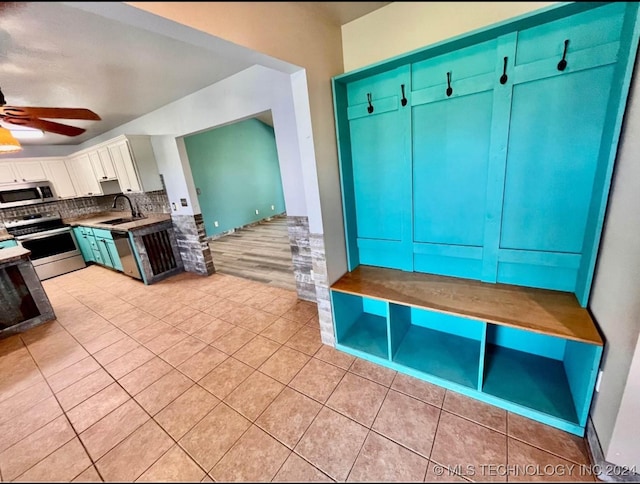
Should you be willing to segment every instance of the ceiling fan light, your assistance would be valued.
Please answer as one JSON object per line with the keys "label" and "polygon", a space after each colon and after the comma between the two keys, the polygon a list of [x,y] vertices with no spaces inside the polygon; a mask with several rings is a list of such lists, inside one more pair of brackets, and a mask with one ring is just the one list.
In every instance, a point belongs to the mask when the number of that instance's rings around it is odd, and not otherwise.
{"label": "ceiling fan light", "polygon": [[0,127],[0,154],[3,154],[17,152],[23,150],[19,142],[12,134],[8,129]]}
{"label": "ceiling fan light", "polygon": [[10,131],[14,138],[18,140],[23,140],[40,139],[44,137],[44,131],[39,129],[25,128],[17,129],[9,128]]}

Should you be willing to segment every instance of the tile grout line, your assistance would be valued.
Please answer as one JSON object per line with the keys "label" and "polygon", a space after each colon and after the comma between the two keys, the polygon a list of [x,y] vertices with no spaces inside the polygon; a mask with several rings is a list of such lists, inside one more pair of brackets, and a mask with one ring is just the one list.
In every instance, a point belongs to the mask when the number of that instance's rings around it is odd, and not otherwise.
{"label": "tile grout line", "polygon": [[[59,405],[63,415],[78,441],[79,441],[88,458],[92,465],[82,471],[76,476],[74,476],[74,479],[91,467],[93,467],[102,481],[105,482],[104,478],[98,469],[93,459],[89,453],[84,443],[75,428],[70,421],[68,416],[66,412],[59,401],[57,396],[51,387],[47,379],[36,360],[34,359],[32,354],[27,345],[21,337],[21,340],[42,376],[42,377],[49,388],[58,405]],[[61,448],[73,439],[73,438],[63,444],[41,459],[33,465],[21,473],[18,477],[29,471],[29,470],[37,465],[45,459]]]}
{"label": "tile grout line", "polygon": [[[89,353],[90,354],[88,355],[94,359],[101,369],[103,369],[108,375],[114,379],[114,383],[118,384],[118,385],[130,398],[132,400],[148,415],[150,420],[152,420],[155,424],[159,426],[164,433],[172,440],[173,440],[174,444],[179,446],[179,447],[185,451],[187,449],[183,449],[175,439],[160,425],[158,423],[150,413],[135,400],[134,396],[129,393],[120,383],[102,364],[94,358],[93,357],[93,355]],[[53,389],[50,388],[54,396],[58,402],[63,413],[73,431],[83,447],[84,450],[96,471],[104,483],[105,481],[96,464],[97,461],[94,461],[93,459],[86,448],[85,444],[84,443],[77,432],[74,426],[70,422],[65,410],[64,409],[58,400]],[[106,455],[132,435],[135,432],[145,424],[147,423],[145,421],[143,424],[139,426],[135,429],[123,439],[115,445],[108,450],[105,454],[98,459],[99,460]],[[168,450],[159,457],[151,464],[146,468],[144,470],[140,475],[136,477],[136,479],[140,477],[142,475],[160,459],[165,454],[170,450],[172,446]],[[94,425],[105,418],[119,408],[127,402],[124,402],[124,403],[120,405],[107,414],[102,417],[96,421],[92,423],[90,427]],[[80,402],[70,409],[74,408],[95,395],[100,392],[97,392]],[[192,458],[193,461],[204,471],[205,475],[209,475],[208,474],[199,464],[196,460]],[[84,348],[84,347],[73,335],[69,333],[72,338],[81,346]],[[176,399],[174,399],[162,408],[158,413],[167,406],[171,404]],[[42,375],[46,382],[49,387],[50,387],[48,381],[44,375],[45,374]],[[39,371],[42,373],[39,367],[35,361],[34,359],[34,364],[35,362],[38,367]],[[62,326],[64,330],[68,332],[64,326],[60,325]],[[77,300],[78,299],[71,295],[70,296]],[[85,304],[80,301],[77,301],[81,304]],[[25,348],[27,346],[23,340],[23,344],[25,344]],[[30,352],[29,353],[33,360],[33,357]],[[124,374],[123,376],[125,376],[131,372]],[[78,475],[82,474],[82,472],[86,471],[86,469],[79,474]],[[133,371],[140,367],[136,367]],[[195,385],[198,382],[194,382]],[[175,398],[179,398],[180,395]],[[187,451],[187,454],[191,457]],[[125,356],[127,354],[129,353],[125,353]],[[203,388],[205,391],[207,390]],[[37,465],[37,463],[33,465]],[[141,345],[139,342],[138,343]]]}
{"label": "tile grout line", "polygon": [[[377,419],[391,388],[391,384],[389,387],[386,387],[386,391],[384,396],[374,418],[373,419],[363,442],[351,466],[347,475],[346,479],[347,481],[352,472],[358,459],[371,432],[374,432],[373,427]],[[355,357],[346,373],[348,373],[351,368],[357,360],[356,361]],[[424,483],[424,475],[422,480]],[[427,469],[428,467],[428,460],[427,462]],[[380,383],[374,382],[378,384]]]}

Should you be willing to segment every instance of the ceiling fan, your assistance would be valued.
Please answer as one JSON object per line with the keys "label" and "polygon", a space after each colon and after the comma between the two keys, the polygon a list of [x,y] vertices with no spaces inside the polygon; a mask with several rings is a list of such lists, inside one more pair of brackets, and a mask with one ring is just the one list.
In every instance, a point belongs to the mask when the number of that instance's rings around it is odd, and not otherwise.
{"label": "ceiling fan", "polygon": [[54,119],[101,120],[100,116],[88,109],[80,108],[40,107],[7,106],[4,96],[0,88],[0,121],[10,124],[32,128],[67,136],[77,136],[87,131],[81,128],[43,119],[43,118]]}

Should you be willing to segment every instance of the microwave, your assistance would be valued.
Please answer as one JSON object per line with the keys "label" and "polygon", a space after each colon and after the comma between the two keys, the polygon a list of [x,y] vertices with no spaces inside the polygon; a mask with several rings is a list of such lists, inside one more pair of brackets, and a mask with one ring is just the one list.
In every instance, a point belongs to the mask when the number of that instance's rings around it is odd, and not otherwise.
{"label": "microwave", "polygon": [[0,209],[54,201],[58,198],[57,197],[50,181],[41,181],[19,184],[12,184],[0,185]]}

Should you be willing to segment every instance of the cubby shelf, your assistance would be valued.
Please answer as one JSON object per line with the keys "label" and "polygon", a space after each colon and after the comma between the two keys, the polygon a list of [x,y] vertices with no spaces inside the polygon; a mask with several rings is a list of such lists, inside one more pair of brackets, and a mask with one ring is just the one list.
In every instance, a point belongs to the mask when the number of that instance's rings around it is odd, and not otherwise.
{"label": "cubby shelf", "polygon": [[417,326],[411,326],[400,344],[392,361],[400,365],[412,368],[427,375],[431,375],[475,389],[478,385],[478,371],[480,359],[480,343],[474,340]]}
{"label": "cubby shelf", "polygon": [[487,345],[485,364],[486,372],[483,384],[483,392],[528,408],[534,409],[546,414],[575,424],[579,424],[567,377],[561,361],[495,345]]}
{"label": "cubby shelf", "polygon": [[[602,342],[594,323],[572,294],[499,284],[487,284],[444,276],[409,273],[392,269],[360,266],[331,286],[337,348],[360,357],[581,436],[584,432],[602,349]],[[478,290],[487,291],[482,306],[483,318],[476,315]],[[506,313],[521,314],[522,325],[508,318],[502,323]]]}

